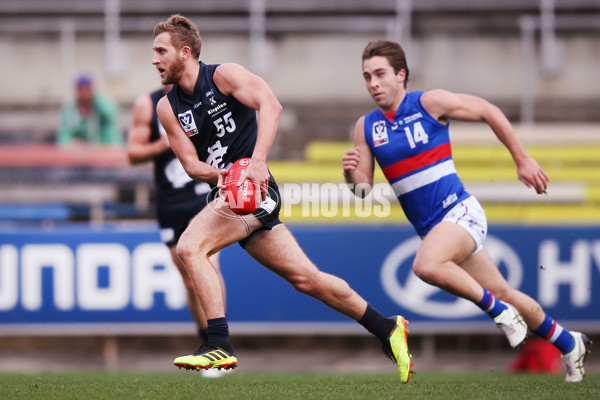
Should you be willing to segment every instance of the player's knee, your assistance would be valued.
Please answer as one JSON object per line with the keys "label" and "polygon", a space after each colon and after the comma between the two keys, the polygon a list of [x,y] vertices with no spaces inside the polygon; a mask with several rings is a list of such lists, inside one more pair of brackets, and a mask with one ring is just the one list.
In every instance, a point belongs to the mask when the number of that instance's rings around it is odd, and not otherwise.
{"label": "player's knee", "polygon": [[314,273],[299,275],[295,275],[288,278],[288,282],[294,287],[294,289],[300,292],[314,297],[318,291],[319,286],[318,279],[318,272]]}
{"label": "player's knee", "polygon": [[437,268],[433,264],[424,262],[420,262],[416,260],[413,264],[413,270],[414,274],[424,281],[429,283],[433,283],[437,282],[438,278],[438,274],[439,272]]}
{"label": "player's knee", "polygon": [[197,256],[200,250],[199,246],[191,240],[187,240],[186,237],[182,236],[179,241],[176,247],[176,252],[185,265],[188,260],[192,259]]}
{"label": "player's knee", "polygon": [[210,248],[210,242],[204,238],[197,235],[186,235],[186,231],[180,238],[177,244],[176,251],[177,254],[186,265],[188,260],[196,259],[198,257],[204,257],[208,258],[212,253]]}
{"label": "player's knee", "polygon": [[184,263],[184,265],[187,258],[190,257],[190,249],[189,249],[187,244],[184,240],[180,240],[177,245],[175,250],[177,255]]}

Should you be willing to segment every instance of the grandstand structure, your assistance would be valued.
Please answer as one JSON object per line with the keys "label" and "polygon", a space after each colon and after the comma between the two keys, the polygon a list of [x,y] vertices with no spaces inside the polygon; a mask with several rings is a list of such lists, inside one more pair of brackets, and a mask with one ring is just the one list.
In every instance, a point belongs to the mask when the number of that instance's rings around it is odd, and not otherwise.
{"label": "grandstand structure", "polygon": [[[176,11],[189,17],[198,25],[205,40],[203,51],[208,62],[240,62],[266,78],[284,105],[280,131],[272,151],[272,170],[281,183],[311,183],[342,182],[340,160],[344,150],[351,147],[350,136],[355,120],[373,107],[361,81],[359,55],[364,44],[375,37],[399,40],[407,50],[411,75],[410,89],[444,88],[481,95],[499,105],[512,120],[527,147],[548,171],[553,183],[547,196],[534,196],[522,188],[509,157],[485,126],[456,124],[452,129],[456,165],[468,188],[482,200],[492,222],[542,223],[551,222],[599,223],[600,184],[597,171],[600,161],[600,79],[595,61],[600,45],[600,2],[593,0],[460,0],[300,1],[280,0],[160,1],[110,0],[3,0],[0,7],[0,45],[15,61],[2,61],[5,82],[0,97],[0,203],[5,205],[4,219],[41,220],[102,220],[118,218],[144,218],[152,216],[151,169],[129,166],[123,153],[113,151],[54,149],[52,144],[62,102],[68,100],[73,77],[81,70],[91,71],[122,107],[121,122],[124,131],[131,120],[131,103],[138,94],[153,90],[158,82],[151,64],[151,27]],[[401,211],[394,209],[386,224],[404,221]],[[293,211],[290,222],[315,222]],[[339,223],[364,221],[351,218],[318,219]],[[106,163],[91,161],[105,157]]]}

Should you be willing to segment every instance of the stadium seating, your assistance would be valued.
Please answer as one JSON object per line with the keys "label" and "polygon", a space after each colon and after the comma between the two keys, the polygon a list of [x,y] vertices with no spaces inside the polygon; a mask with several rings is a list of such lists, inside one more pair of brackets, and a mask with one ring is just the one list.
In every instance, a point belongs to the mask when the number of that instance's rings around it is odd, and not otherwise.
{"label": "stadium seating", "polygon": [[[600,156],[600,143],[584,143],[568,145],[563,143],[535,144],[526,146],[529,154],[537,160],[551,178],[548,194],[539,196],[518,181],[515,166],[509,153],[501,144],[478,144],[460,143],[452,147],[457,169],[467,189],[479,198],[486,210],[489,221],[493,223],[533,223],[537,224],[568,223],[594,224],[600,222]],[[306,160],[295,162],[274,162],[270,164],[271,170],[280,183],[315,183],[342,182],[341,159],[345,151],[352,148],[353,144],[347,141],[313,141],[306,147]],[[391,216],[383,221],[379,218],[363,218],[351,217],[321,218],[318,222],[364,222],[377,223],[406,222],[397,202],[392,201]],[[294,207],[291,219],[295,222],[310,222],[311,218],[301,217],[301,205]],[[376,167],[375,182],[386,182],[381,170]]]}
{"label": "stadium seating", "polygon": [[[192,2],[179,0],[167,2],[156,0],[85,1],[3,0],[0,12],[0,32],[8,37],[49,46],[58,40],[66,22],[73,22],[78,42],[84,39],[100,53],[108,16],[118,15],[118,27],[122,40],[148,34],[156,22],[175,11],[185,14],[201,26],[202,33],[238,35],[241,44],[251,29],[251,18],[254,12],[264,13],[264,31],[282,54],[291,49],[283,47],[286,36],[296,36],[289,46],[298,46],[298,38],[308,34],[340,37],[363,32],[378,37],[390,32],[390,24],[400,12],[400,5],[409,5],[412,13],[412,31],[423,52],[431,38],[447,35],[458,42],[477,37],[499,37],[515,43],[507,48],[504,61],[513,66],[518,60],[519,17],[540,15],[540,0],[509,0],[498,2],[483,0],[450,1],[440,0],[399,1],[325,0],[266,0],[262,1],[234,0]],[[57,91],[49,86],[43,103],[27,104],[9,98],[0,103],[0,140],[4,144],[0,151],[0,203],[11,207],[16,202],[27,204],[53,203],[69,205],[69,217],[92,215],[147,218],[152,195],[150,168],[129,167],[122,153],[103,160],[99,156],[68,154],[54,156],[37,146],[33,156],[17,151],[20,144],[51,143],[59,117]],[[518,182],[509,154],[497,145],[472,140],[472,136],[455,144],[453,149],[457,167],[467,186],[484,204],[491,221],[524,222],[570,222],[595,223],[599,221],[600,184],[597,177],[599,142],[589,135],[585,140],[572,143],[536,140],[527,143],[529,151],[546,169],[553,181],[547,196],[535,196]],[[284,113],[278,136],[271,152],[271,168],[280,183],[342,183],[340,160],[344,151],[352,146],[348,141],[355,117],[371,109],[372,104],[362,91],[360,100],[349,98],[342,102],[326,98],[328,87],[315,85],[313,100],[284,98]],[[537,96],[536,119],[543,121],[598,121],[598,97],[578,97],[578,85],[553,81],[541,87]],[[556,16],[576,15],[596,18],[600,8],[597,0],[554,0],[553,5]],[[129,126],[133,97],[143,89],[112,82],[121,89],[122,127]],[[519,91],[490,98],[515,122],[519,117]],[[562,41],[578,35],[595,38],[597,29],[581,27],[562,37]],[[319,221],[378,222],[382,219],[328,218]],[[402,212],[394,205],[389,222],[404,221]],[[293,214],[289,221],[310,222],[315,220]],[[578,69],[577,59],[569,59],[569,70]],[[279,57],[277,70],[287,70]],[[568,134],[571,138],[577,133],[571,128]],[[48,43],[35,35],[47,36]],[[132,56],[131,69],[137,67]],[[384,181],[379,171],[376,180]],[[410,79],[420,79],[417,72]],[[279,76],[269,76],[276,83]],[[76,157],[88,159],[78,163]],[[541,84],[544,76],[535,78]],[[560,99],[553,97],[560,90]]]}
{"label": "stadium seating", "polygon": [[152,212],[150,205],[152,192],[152,170],[149,165],[132,167],[129,163],[123,148],[107,146],[77,146],[64,148],[48,144],[0,144],[0,222],[13,222],[26,223],[49,222],[86,221],[100,222],[115,219],[148,218]]}

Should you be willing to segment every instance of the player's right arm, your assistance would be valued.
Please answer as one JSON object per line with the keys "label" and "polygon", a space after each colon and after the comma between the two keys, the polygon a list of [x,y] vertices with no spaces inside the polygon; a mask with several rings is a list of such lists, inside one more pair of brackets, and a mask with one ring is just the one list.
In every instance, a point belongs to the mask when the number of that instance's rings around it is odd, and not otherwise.
{"label": "player's right arm", "polygon": [[158,141],[149,142],[151,134],[151,122],[153,114],[153,105],[151,97],[148,94],[137,98],[134,103],[133,112],[133,122],[128,132],[127,139],[127,153],[130,163],[135,164],[146,162],[152,160],[170,147],[167,136],[162,135]]}
{"label": "player's right arm", "polygon": [[189,177],[195,180],[217,185],[219,182],[219,176],[226,172],[226,170],[219,170],[199,160],[195,146],[187,136],[174,113],[166,95],[158,102],[157,109],[158,117],[166,132],[172,149],[184,168]]}
{"label": "player's right arm", "polygon": [[356,123],[354,131],[354,140],[355,148],[346,152],[342,160],[344,177],[346,182],[349,186],[356,196],[364,198],[370,191],[372,187],[374,179],[374,160],[372,152],[365,139],[364,130],[364,123],[365,117],[363,116]]}

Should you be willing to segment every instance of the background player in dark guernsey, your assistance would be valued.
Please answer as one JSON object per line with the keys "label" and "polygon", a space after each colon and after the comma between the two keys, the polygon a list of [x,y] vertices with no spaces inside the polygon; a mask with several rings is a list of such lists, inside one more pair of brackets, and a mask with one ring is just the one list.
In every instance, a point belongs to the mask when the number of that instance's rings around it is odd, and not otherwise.
{"label": "background player in dark guernsey", "polygon": [[230,368],[238,364],[229,340],[229,333],[223,300],[223,288],[208,259],[212,254],[233,243],[240,242],[247,252],[263,265],[288,281],[295,289],[318,299],[339,312],[357,321],[381,340],[387,353],[397,362],[402,381],[407,382],[410,375],[410,359],[406,340],[405,319],[399,316],[387,319],[371,306],[341,279],[321,271],[309,260],[287,228],[279,220],[280,199],[277,186],[266,165],[266,160],[275,136],[282,107],[269,87],[262,79],[236,64],[209,65],[198,62],[201,45],[200,36],[195,26],[185,17],[174,15],[154,28],[153,63],[158,70],[163,84],[174,84],[173,89],[159,103],[157,109],[160,120],[167,132],[172,148],[191,178],[221,187],[226,168],[238,159],[248,157],[251,161],[245,176],[260,187],[261,207],[253,214],[242,216],[235,215],[223,200],[218,198],[202,210],[192,221],[180,239],[177,251],[191,277],[208,319],[208,344],[200,351],[192,355],[177,358],[174,364],[188,368]]}

